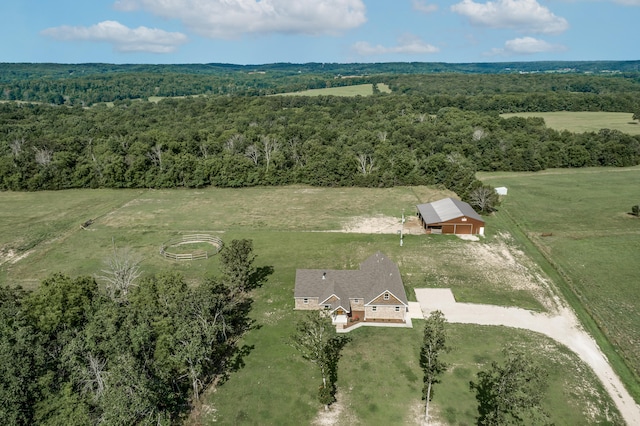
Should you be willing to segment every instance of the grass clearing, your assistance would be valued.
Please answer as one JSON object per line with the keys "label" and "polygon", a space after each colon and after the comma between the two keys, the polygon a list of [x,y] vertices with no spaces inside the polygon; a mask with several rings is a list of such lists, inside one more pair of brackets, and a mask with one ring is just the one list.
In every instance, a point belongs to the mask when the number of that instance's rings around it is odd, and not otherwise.
{"label": "grass clearing", "polygon": [[591,132],[597,132],[602,129],[618,130],[627,134],[636,135],[640,134],[640,123],[632,118],[633,113],[607,112],[579,112],[559,111],[557,112],[514,113],[502,114],[501,116],[505,118],[514,116],[523,117],[540,117],[544,119],[547,127],[557,130],[565,130],[576,133]]}
{"label": "grass clearing", "polygon": [[[509,173],[483,174],[480,178],[495,186],[506,186],[510,189],[501,209],[516,220],[517,224],[528,237],[547,257],[552,259],[558,269],[568,280],[578,298],[614,347],[616,352],[623,357],[631,370],[623,379],[637,399],[640,394],[638,382],[640,375],[640,318],[637,314],[640,303],[640,288],[637,284],[638,254],[640,250],[640,220],[627,214],[638,199],[637,184],[640,180],[640,167],[619,169],[602,169],[550,170],[538,173]],[[553,234],[546,237],[541,234]]]}
{"label": "grass clearing", "polygon": [[[226,240],[252,238],[258,265],[272,265],[275,271],[263,288],[257,290],[252,315],[259,327],[246,336],[245,343],[254,347],[245,360],[246,365],[205,398],[201,423],[234,424],[310,424],[322,409],[316,401],[318,374],[285,342],[293,332],[299,313],[293,311],[293,286],[296,268],[354,269],[369,255],[380,249],[398,263],[411,300],[415,300],[414,287],[451,287],[459,301],[490,303],[544,310],[537,293],[545,286],[535,278],[543,274],[510,237],[499,218],[487,217],[487,237],[481,242],[465,241],[452,236],[405,235],[404,246],[400,248],[397,234],[370,233],[366,234],[337,232],[357,218],[385,216],[400,219],[403,210],[411,217],[417,204],[452,195],[447,192],[425,187],[371,188],[317,188],[296,186],[234,189],[166,190],[91,190],[0,194],[0,215],[0,250],[6,262],[0,265],[0,282],[33,287],[55,270],[74,276],[99,272],[114,243],[119,247],[128,247],[143,257],[142,268],[146,274],[168,269],[180,272],[193,284],[204,276],[217,273],[217,256],[205,261],[171,262],[158,255],[160,244],[182,233],[206,232]],[[454,424],[473,424],[476,407],[468,383],[480,366],[499,355],[502,343],[516,341],[530,348],[532,354],[553,359],[553,381],[546,407],[557,424],[587,424],[609,419],[619,424],[611,400],[605,395],[590,370],[560,346],[534,333],[497,327],[450,325],[453,352],[448,355],[453,366],[437,389],[433,406],[440,418]],[[353,343],[346,348],[341,362],[339,383],[343,423],[380,424],[415,423],[421,407],[420,394],[422,375],[417,361],[423,323],[417,320],[413,329],[362,328],[352,332]],[[6,261],[7,247],[26,257]],[[91,217],[95,222],[85,231],[79,225]],[[25,241],[30,241],[25,252],[16,248]]]}
{"label": "grass clearing", "polygon": [[[361,96],[368,96],[373,95],[373,84],[359,84],[357,85],[345,86],[316,89],[312,89],[296,92],[290,92],[274,95],[277,96],[342,96],[346,97]],[[389,93],[390,89],[385,84],[386,88],[385,93]],[[380,88],[381,85],[377,85],[382,93],[384,87]]]}

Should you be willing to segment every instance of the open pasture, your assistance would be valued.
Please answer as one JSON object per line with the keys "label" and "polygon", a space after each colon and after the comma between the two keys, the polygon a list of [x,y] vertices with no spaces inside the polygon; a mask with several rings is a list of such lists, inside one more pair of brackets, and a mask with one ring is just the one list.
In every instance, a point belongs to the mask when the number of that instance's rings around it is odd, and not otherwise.
{"label": "open pasture", "polygon": [[597,132],[602,129],[618,130],[625,133],[633,135],[640,134],[640,123],[632,118],[633,113],[607,112],[579,112],[560,111],[556,112],[546,112],[516,113],[502,114],[502,117],[508,118],[513,116],[526,117],[540,117],[544,119],[547,127],[557,130],[565,130],[576,133],[591,132]]}
{"label": "open pasture", "polygon": [[[98,274],[113,247],[127,247],[143,257],[142,268],[146,274],[169,269],[179,271],[196,285],[204,276],[217,273],[217,258],[190,262],[173,262],[162,258],[157,251],[162,243],[181,234],[202,232],[218,236],[224,241],[240,238],[252,238],[258,265],[274,266],[274,273],[264,287],[257,290],[252,314],[259,328],[247,334],[245,343],[254,347],[245,360],[246,365],[206,397],[198,414],[202,423],[233,424],[308,424],[323,412],[316,399],[318,374],[286,344],[300,315],[291,308],[296,268],[357,268],[360,262],[377,250],[383,251],[398,263],[411,300],[415,300],[413,287],[451,287],[459,301],[515,306],[542,311],[548,282],[538,268],[493,217],[488,218],[488,236],[480,242],[466,241],[450,236],[406,235],[402,248],[395,230],[371,228],[368,233],[344,231],[358,229],[356,222],[396,221],[399,230],[402,211],[412,221],[416,204],[452,195],[448,192],[425,187],[371,188],[316,188],[297,186],[235,189],[167,190],[93,190],[23,193],[0,193],[0,253],[0,283],[34,287],[51,272],[60,271],[70,275]],[[437,389],[433,406],[438,418],[451,424],[472,424],[476,415],[474,398],[467,386],[480,367],[498,357],[502,343],[516,342],[548,362],[552,379],[545,405],[556,424],[621,423],[615,408],[589,369],[566,349],[534,333],[498,327],[450,325],[452,353],[447,356],[452,366]],[[422,380],[418,357],[423,322],[418,320],[411,329],[363,328],[351,332],[353,339],[341,360],[338,386],[342,424],[353,423],[369,424],[418,423],[421,410],[420,389]],[[84,230],[79,226],[90,218],[95,221]]]}
{"label": "open pasture", "polygon": [[[425,187],[408,187],[377,189],[363,188],[314,188],[301,186],[234,189],[172,190],[65,191],[34,193],[1,193],[2,204],[12,208],[0,213],[4,216],[0,251],[3,263],[0,278],[3,282],[32,287],[53,271],[60,271],[73,276],[98,273],[114,247],[128,247],[144,258],[144,269],[151,274],[168,267],[179,270],[190,280],[216,271],[215,257],[211,261],[172,264],[158,254],[161,244],[183,234],[207,233],[229,241],[240,234],[259,242],[265,240],[266,250],[278,252],[281,245],[294,246],[297,251],[295,268],[312,268],[325,251],[332,255],[324,261],[327,268],[356,268],[363,259],[378,249],[396,255],[405,276],[405,284],[409,289],[426,286],[453,288],[460,301],[471,301],[544,310],[538,299],[545,286],[535,280],[534,273],[524,280],[512,254],[507,257],[509,240],[497,237],[494,244],[469,245],[449,235],[436,238],[406,235],[404,250],[398,250],[402,213],[415,222],[415,205],[453,195],[449,192]],[[377,247],[378,242],[361,245],[373,237],[384,237],[387,244]],[[84,230],[79,225],[92,218],[95,222]],[[524,254],[514,251],[520,262],[526,262]]]}
{"label": "open pasture", "polygon": [[[334,87],[318,89],[313,89],[297,92],[292,92],[280,94],[277,96],[344,96],[348,97],[357,96],[369,96],[373,94],[373,84],[359,84],[357,85]],[[384,93],[390,93],[391,91],[386,84],[378,84],[378,89]]]}
{"label": "open pasture", "polygon": [[638,284],[638,254],[640,250],[640,219],[630,216],[631,206],[640,202],[638,187],[640,180],[640,167],[609,169],[601,168],[562,170],[551,170],[535,173],[486,173],[479,177],[493,186],[507,186],[509,191],[498,214],[508,214],[565,277],[584,306],[633,371],[635,377],[627,380],[636,382],[636,396],[640,369],[640,318],[637,314],[640,307],[640,288]]}

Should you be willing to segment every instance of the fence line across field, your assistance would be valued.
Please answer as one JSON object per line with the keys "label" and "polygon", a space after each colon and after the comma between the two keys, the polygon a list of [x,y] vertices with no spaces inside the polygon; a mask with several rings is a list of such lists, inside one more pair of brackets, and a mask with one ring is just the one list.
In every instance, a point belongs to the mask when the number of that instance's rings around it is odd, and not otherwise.
{"label": "fence line across field", "polygon": [[[160,249],[160,253],[163,257],[177,261],[190,260],[199,260],[206,259],[218,253],[223,248],[223,243],[221,239],[212,235],[206,234],[191,234],[174,238],[162,244]],[[185,244],[191,244],[193,243],[207,243],[212,245],[213,250],[197,250],[191,253],[173,253],[167,249]]]}

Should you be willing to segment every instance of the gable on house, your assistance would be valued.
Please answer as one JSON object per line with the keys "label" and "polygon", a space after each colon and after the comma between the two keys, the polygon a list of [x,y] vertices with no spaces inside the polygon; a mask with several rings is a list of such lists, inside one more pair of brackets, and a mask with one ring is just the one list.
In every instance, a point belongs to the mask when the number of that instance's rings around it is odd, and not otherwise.
{"label": "gable on house", "polygon": [[357,270],[300,269],[296,271],[296,278],[294,294],[296,310],[326,309],[335,317],[342,316],[366,320],[392,320],[405,321],[408,301],[397,265],[380,251],[365,260]]}
{"label": "gable on house", "polygon": [[480,215],[467,203],[453,198],[446,198],[430,203],[417,205],[417,213],[422,223],[424,229],[429,233],[456,234],[484,234],[484,221]]}

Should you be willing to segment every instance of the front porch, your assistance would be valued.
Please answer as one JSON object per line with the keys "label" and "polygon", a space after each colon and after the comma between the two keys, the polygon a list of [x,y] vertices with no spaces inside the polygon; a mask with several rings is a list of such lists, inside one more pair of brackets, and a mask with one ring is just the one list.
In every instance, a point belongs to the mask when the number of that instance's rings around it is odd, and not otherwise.
{"label": "front porch", "polygon": [[365,311],[354,311],[349,314],[344,315],[343,322],[338,323],[335,319],[333,322],[337,329],[345,329],[366,324],[367,325],[373,325],[375,324],[382,325],[389,324],[387,325],[396,324],[401,325],[407,322],[400,319],[389,319],[383,318],[369,319],[365,319]]}

